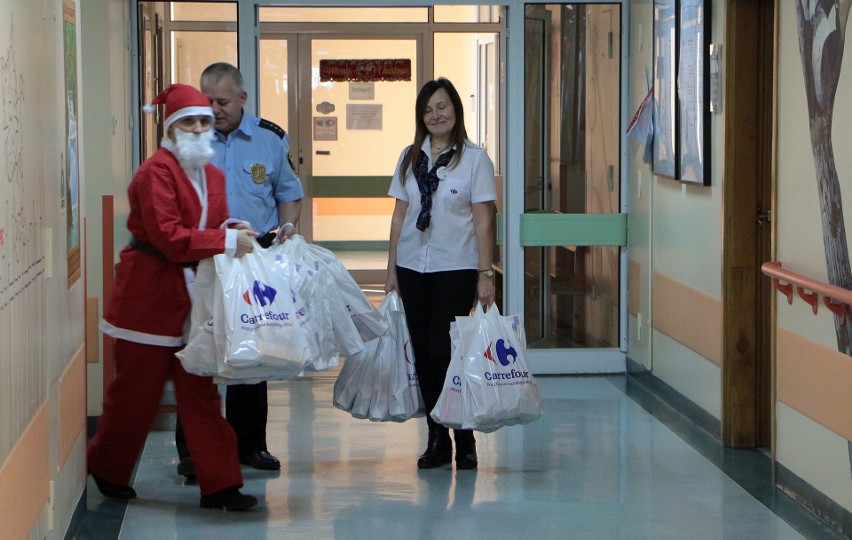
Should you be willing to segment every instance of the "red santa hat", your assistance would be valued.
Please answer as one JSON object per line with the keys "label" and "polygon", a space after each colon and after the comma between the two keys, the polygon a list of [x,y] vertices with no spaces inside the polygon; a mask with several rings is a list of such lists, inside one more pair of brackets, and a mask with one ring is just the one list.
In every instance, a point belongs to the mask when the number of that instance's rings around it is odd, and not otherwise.
{"label": "red santa hat", "polygon": [[142,109],[147,113],[154,113],[156,105],[165,104],[165,118],[164,129],[167,133],[172,124],[182,117],[207,115],[213,118],[214,114],[210,104],[210,100],[202,93],[194,87],[183,84],[171,84],[152,100],[151,104],[145,105]]}

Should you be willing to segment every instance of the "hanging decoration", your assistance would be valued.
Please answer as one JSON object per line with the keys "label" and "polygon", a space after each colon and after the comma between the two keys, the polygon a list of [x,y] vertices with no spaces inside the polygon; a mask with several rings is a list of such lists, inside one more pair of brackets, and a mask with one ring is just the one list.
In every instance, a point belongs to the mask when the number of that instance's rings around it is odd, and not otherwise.
{"label": "hanging decoration", "polygon": [[352,81],[361,82],[384,81],[411,81],[411,59],[334,59],[332,60],[320,60],[320,81],[324,82],[331,81]]}

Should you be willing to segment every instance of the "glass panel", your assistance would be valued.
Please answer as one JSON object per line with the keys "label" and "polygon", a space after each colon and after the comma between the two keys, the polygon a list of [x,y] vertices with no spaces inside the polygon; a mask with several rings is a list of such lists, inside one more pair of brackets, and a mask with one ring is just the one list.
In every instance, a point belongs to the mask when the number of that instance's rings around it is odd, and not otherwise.
{"label": "glass panel", "polygon": [[218,22],[222,21],[227,22],[237,22],[237,3],[205,2],[173,2],[171,5],[171,21],[200,21],[209,22],[213,21]]}
{"label": "glass panel", "polygon": [[461,6],[445,5],[434,6],[434,18],[435,22],[453,23],[500,23],[500,8],[497,6],[473,6],[465,5]]}
{"label": "glass panel", "polygon": [[[579,214],[619,212],[620,190],[619,150],[620,32],[620,7],[612,4],[562,5],[526,5],[525,68],[525,212],[549,212]],[[585,347],[614,347],[618,345],[619,247],[555,246],[525,248],[525,315],[529,346],[540,348]]]}
{"label": "glass panel", "polygon": [[269,40],[265,39],[260,41],[259,48],[259,82],[260,86],[259,97],[260,113],[261,117],[270,120],[289,132],[288,101],[289,84],[288,71],[288,40]]}
{"label": "glass panel", "polygon": [[188,84],[198,88],[201,72],[209,65],[214,62],[223,61],[238,65],[237,40],[237,32],[231,32],[173,31],[171,35],[172,57],[172,82]]}
{"label": "glass panel", "polygon": [[[354,182],[344,177],[386,176],[389,182],[403,147],[413,139],[412,115],[417,90],[415,80],[359,82],[320,81],[319,64],[320,59],[380,59],[389,57],[410,59],[412,74],[416,73],[417,45],[416,40],[333,40],[313,39],[312,44],[311,79],[313,120],[312,145],[312,176],[317,177],[342,177],[338,182]],[[314,241],[387,240],[393,201],[386,197],[381,199],[365,198],[313,198],[313,221]],[[341,192],[353,186],[341,185]]]}
{"label": "glass panel", "polygon": [[[496,76],[498,60],[496,54],[497,33],[434,33],[434,77],[445,77],[450,80],[464,100],[465,126],[469,138],[487,150],[496,167],[499,162],[497,139],[497,83]],[[470,51],[471,54],[459,54],[459,51]]]}
{"label": "glass panel", "polygon": [[386,23],[413,22],[422,23],[428,21],[428,8],[343,8],[339,7],[327,8],[260,7],[259,12],[260,22],[283,22],[287,23],[306,22],[338,23],[355,22],[379,22]]}
{"label": "glass panel", "polygon": [[[529,348],[574,348],[617,347],[619,332],[619,249],[614,246],[560,246],[556,247],[525,247],[525,319]],[[530,330],[534,330],[538,333],[534,337]],[[544,275],[546,279],[540,279],[538,275]]]}

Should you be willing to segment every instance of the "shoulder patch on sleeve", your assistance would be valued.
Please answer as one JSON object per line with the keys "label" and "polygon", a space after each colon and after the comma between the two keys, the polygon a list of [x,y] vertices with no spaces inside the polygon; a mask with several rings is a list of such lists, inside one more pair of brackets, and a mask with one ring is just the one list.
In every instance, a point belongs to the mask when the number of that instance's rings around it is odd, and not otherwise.
{"label": "shoulder patch on sleeve", "polygon": [[286,134],[285,130],[273,122],[262,118],[259,121],[259,127],[270,130],[283,139]]}

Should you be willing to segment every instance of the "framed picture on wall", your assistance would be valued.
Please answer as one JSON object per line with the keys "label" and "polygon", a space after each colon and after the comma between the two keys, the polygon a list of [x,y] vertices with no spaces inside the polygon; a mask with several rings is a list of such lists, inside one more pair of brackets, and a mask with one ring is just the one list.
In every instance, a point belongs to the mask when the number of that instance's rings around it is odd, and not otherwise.
{"label": "framed picture on wall", "polygon": [[677,178],[683,182],[709,185],[710,181],[708,153],[709,143],[709,60],[708,35],[709,25],[705,0],[679,0],[678,27],[677,104],[678,116],[678,140],[679,158]]}
{"label": "framed picture on wall", "polygon": [[677,124],[676,89],[676,67],[677,23],[677,0],[654,0],[653,61],[653,78],[654,100],[653,120],[654,124],[652,162],[652,173],[662,176],[677,178],[678,168],[676,128]]}

